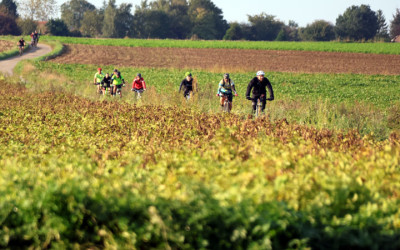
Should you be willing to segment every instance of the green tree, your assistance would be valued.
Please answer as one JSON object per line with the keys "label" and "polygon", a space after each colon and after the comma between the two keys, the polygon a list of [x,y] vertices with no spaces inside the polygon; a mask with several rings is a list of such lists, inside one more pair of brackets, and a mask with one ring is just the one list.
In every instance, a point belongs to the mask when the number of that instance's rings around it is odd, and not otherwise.
{"label": "green tree", "polygon": [[287,33],[283,27],[280,32],[278,34],[275,40],[278,41],[287,41],[288,39]]}
{"label": "green tree", "polygon": [[70,34],[67,26],[63,20],[61,19],[52,19],[48,21],[46,25],[47,30],[51,35],[58,36],[69,36]]}
{"label": "green tree", "polygon": [[20,33],[20,31],[17,25],[15,18],[7,13],[1,12],[0,13],[0,35],[19,35]]}
{"label": "green tree", "polygon": [[132,36],[133,26],[133,14],[132,16],[131,11],[132,5],[130,4],[122,3],[117,9],[117,13],[115,21],[116,35],[116,36],[121,38],[124,37],[128,37]]}
{"label": "green tree", "polygon": [[388,26],[386,22],[386,20],[383,14],[382,10],[378,10],[376,13],[378,21],[378,28],[376,36],[377,39],[385,39],[389,40],[389,35]]}
{"label": "green tree", "polygon": [[136,37],[141,38],[159,38],[163,39],[166,38],[171,37],[169,32],[170,22],[169,16],[163,10],[159,10],[155,9],[155,10],[148,8],[136,9],[134,17],[134,33]]}
{"label": "green tree", "polygon": [[251,35],[250,40],[268,40],[270,41],[275,40],[278,34],[284,26],[284,23],[275,19],[275,16],[271,15],[267,15],[266,13],[261,13],[260,15],[256,15],[252,16],[248,15],[248,19],[251,25]]}
{"label": "green tree", "polygon": [[396,13],[393,16],[393,20],[391,22],[390,34],[392,38],[396,37],[396,36],[400,35],[400,9],[396,9]]}
{"label": "green tree", "polygon": [[226,32],[229,27],[227,23],[222,14],[222,10],[215,6],[215,4],[209,0],[190,0],[189,3],[189,8],[188,12],[192,22],[193,27],[191,32],[193,36],[196,36],[202,39],[222,39]]}
{"label": "green tree", "polygon": [[101,34],[103,22],[104,17],[102,15],[99,11],[95,10],[91,11],[86,11],[82,20],[81,23],[80,31],[83,36],[94,37],[99,37]]}
{"label": "green tree", "polygon": [[102,32],[104,37],[117,37],[117,34],[115,28],[115,21],[117,13],[117,9],[115,4],[115,0],[109,0],[107,6],[104,11],[104,18]]}
{"label": "green tree", "polygon": [[21,18],[17,19],[17,24],[23,35],[28,35],[32,33],[33,31],[37,30],[38,24],[37,22],[32,19],[24,19]]}
{"label": "green tree", "polygon": [[376,34],[379,27],[378,20],[376,13],[370,9],[369,5],[354,6],[354,5],[348,8],[347,8],[345,12],[336,19],[336,31],[337,35],[341,38],[347,38],[355,40],[360,40],[364,39],[367,40],[373,38]]}
{"label": "green tree", "polygon": [[324,20],[317,20],[312,23],[308,25],[303,29],[301,30],[300,35],[300,36],[302,40],[311,41],[329,41],[335,39],[335,34],[334,27],[331,23]]}
{"label": "green tree", "polygon": [[61,19],[65,22],[70,31],[77,30],[81,29],[81,23],[84,18],[84,16],[85,12],[90,11],[94,11],[96,10],[95,6],[85,0],[71,0],[61,5]]}
{"label": "green tree", "polygon": [[18,16],[17,10],[17,6],[16,3],[12,0],[2,0],[0,4],[0,9],[4,8],[6,13],[12,17],[17,18]]}
{"label": "green tree", "polygon": [[244,35],[242,31],[241,26],[236,22],[232,22],[234,23],[231,23],[229,28],[226,32],[225,36],[222,38],[225,40],[240,40],[244,38]]}

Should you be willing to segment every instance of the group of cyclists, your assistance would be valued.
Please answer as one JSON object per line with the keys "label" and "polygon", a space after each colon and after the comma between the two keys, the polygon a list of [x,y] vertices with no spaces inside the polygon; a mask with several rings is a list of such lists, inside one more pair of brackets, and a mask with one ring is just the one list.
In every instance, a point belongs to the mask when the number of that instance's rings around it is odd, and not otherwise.
{"label": "group of cyclists", "polygon": [[[94,84],[97,85],[97,93],[105,95],[117,96],[122,97],[122,93],[121,89],[125,84],[125,79],[122,77],[121,72],[115,69],[111,75],[108,73],[104,74],[102,71],[102,68],[98,68],[96,73],[94,76]],[[140,98],[142,92],[146,90],[146,84],[143,78],[139,72],[134,79],[132,83],[132,87],[131,91],[137,92],[138,98]]]}
{"label": "group of cyclists", "polygon": [[[31,40],[31,47],[37,47],[37,46],[39,39],[39,34],[36,30],[30,34]],[[21,37],[21,38],[17,43],[17,45],[19,49],[19,55],[21,56],[23,53],[24,48],[26,45],[26,43],[23,37]]]}
{"label": "group of cyclists", "polygon": [[[263,71],[258,71],[253,79],[249,83],[245,94],[247,99],[252,101],[252,107],[253,113],[255,113],[259,102],[261,105],[261,112],[265,111],[266,101],[270,101],[274,100],[274,95],[271,83],[270,82]],[[121,88],[125,85],[125,81],[121,74],[116,68],[110,76],[108,73],[103,74],[102,69],[99,68],[94,77],[94,84],[97,85],[97,92],[104,95],[108,94],[114,96],[118,94],[122,98]],[[235,88],[235,84],[228,73],[225,73],[218,85],[218,88],[216,96],[220,97],[220,104],[222,108],[228,103],[228,112],[232,109],[233,95],[238,96],[237,92]],[[179,89],[179,92],[183,91],[183,96],[188,100],[193,93],[193,89],[194,85],[193,82],[194,79],[191,72],[186,72],[185,77],[181,82]],[[141,74],[139,72],[132,82],[132,86],[131,91],[136,92],[139,99],[142,92],[146,90],[146,84]],[[267,90],[269,93],[269,98],[267,98]]]}

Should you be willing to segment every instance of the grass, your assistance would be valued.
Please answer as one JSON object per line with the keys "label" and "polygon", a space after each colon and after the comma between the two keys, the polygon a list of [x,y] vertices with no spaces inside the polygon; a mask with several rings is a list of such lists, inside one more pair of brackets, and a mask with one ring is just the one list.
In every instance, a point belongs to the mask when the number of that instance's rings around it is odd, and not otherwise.
{"label": "grass", "polygon": [[376,54],[400,54],[400,43],[358,43],[336,42],[282,42],[250,41],[209,41],[175,40],[167,39],[163,40],[151,39],[105,39],[83,38],[61,37],[43,36],[41,39],[48,41],[59,41],[62,43],[81,44],[94,45],[117,46],[140,47],[160,47],[183,48],[205,48],[236,49],[274,50],[293,50],[314,51],[337,52],[371,53]]}
{"label": "grass", "polygon": [[[267,75],[273,86],[275,94],[275,101],[268,103],[267,111],[272,120],[286,119],[290,122],[312,126],[319,128],[340,129],[346,130],[355,129],[364,135],[373,133],[378,138],[383,139],[388,137],[391,132],[400,128],[395,121],[397,107],[399,107],[400,93],[399,76],[371,76],[348,74],[305,74],[270,72]],[[184,75],[184,71],[171,69],[138,68],[119,68],[128,83],[128,87],[123,90],[124,100],[130,103],[136,103],[130,92],[130,84],[134,76],[141,71],[149,87],[141,104],[180,105],[187,106],[204,112],[219,113],[218,99],[215,95],[218,83],[223,74],[200,71],[192,71],[198,83],[200,91],[194,98],[194,102],[186,103],[178,92],[179,85]],[[27,86],[39,89],[58,88],[90,98],[95,99],[99,98],[95,93],[92,83],[95,67],[90,65],[68,64],[60,64],[48,62],[37,62],[22,71],[35,73],[25,78],[42,84],[31,83]],[[253,72],[232,74],[232,78],[236,84],[239,97],[234,98],[233,113],[245,116],[249,114],[251,105],[245,98],[245,94],[248,82],[253,76]],[[104,73],[113,71],[113,66],[103,66]]]}

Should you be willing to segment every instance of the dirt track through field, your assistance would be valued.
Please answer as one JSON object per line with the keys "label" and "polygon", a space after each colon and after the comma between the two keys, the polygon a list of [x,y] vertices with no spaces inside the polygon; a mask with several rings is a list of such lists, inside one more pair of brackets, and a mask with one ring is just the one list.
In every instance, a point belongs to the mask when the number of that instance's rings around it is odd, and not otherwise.
{"label": "dirt track through field", "polygon": [[3,52],[13,49],[13,48],[17,48],[16,44],[17,44],[16,42],[14,43],[10,41],[0,40],[0,53]]}
{"label": "dirt track through field", "polygon": [[278,51],[256,50],[222,49],[199,49],[177,48],[153,48],[131,47],[98,46],[92,45],[74,45],[70,44],[66,46],[66,51],[63,55],[52,60],[59,63],[72,63],[140,67],[184,68],[209,70],[217,72],[231,72],[256,71],[261,69],[265,71],[292,72],[317,73],[346,73],[369,74],[400,75],[400,55],[387,55],[352,53],[322,52],[298,51]]}

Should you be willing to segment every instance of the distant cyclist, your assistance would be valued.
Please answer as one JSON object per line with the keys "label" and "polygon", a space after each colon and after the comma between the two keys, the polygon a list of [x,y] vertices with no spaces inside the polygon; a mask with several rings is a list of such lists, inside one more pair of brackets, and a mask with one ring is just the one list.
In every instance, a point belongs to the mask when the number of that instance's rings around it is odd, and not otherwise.
{"label": "distant cyclist", "polygon": [[113,88],[113,94],[116,95],[117,91],[118,90],[120,97],[122,97],[122,93],[121,89],[125,82],[123,77],[122,77],[120,72],[118,70],[112,77],[112,83],[114,87]]}
{"label": "distant cyclist", "polygon": [[193,78],[191,72],[186,72],[185,75],[185,79],[183,79],[180,85],[179,92],[181,92],[181,89],[184,93],[184,97],[188,99],[189,99],[191,94],[192,94],[193,90]]}
{"label": "distant cyclist", "polygon": [[97,85],[97,93],[101,94],[101,89],[102,91],[101,84],[101,83],[105,75],[102,73],[102,69],[100,68],[98,68],[96,74],[95,72],[94,78],[93,80],[95,85]]}
{"label": "distant cyclist", "polygon": [[[270,82],[265,76],[265,73],[262,71],[258,71],[255,77],[249,82],[246,93],[246,97],[248,100],[252,100],[253,113],[254,112],[256,111],[257,101],[259,98],[262,103],[262,111],[263,113],[266,105],[266,100],[270,101],[274,100],[274,95],[271,83]],[[266,89],[268,88],[269,96],[270,96],[267,100],[266,96]],[[250,93],[252,90],[252,97],[250,97]]]}
{"label": "distant cyclist", "polygon": [[106,95],[107,91],[110,91],[111,96],[113,92],[112,93],[111,87],[112,79],[110,75],[108,74],[110,73],[106,73],[106,74],[102,81],[101,80],[101,84],[103,89],[103,95]]}
{"label": "distant cyclist", "polygon": [[137,93],[139,97],[142,92],[145,91],[146,91],[146,84],[143,77],[142,77],[141,73],[138,73],[136,77],[134,79],[132,83],[132,87],[131,91],[133,91]]}
{"label": "distant cyclist", "polygon": [[32,48],[35,47],[35,36],[33,31],[30,35],[31,39],[31,46]]}
{"label": "distant cyclist", "polygon": [[35,29],[34,36],[35,42],[35,46],[37,46],[39,39],[39,35],[37,31]]}
{"label": "distant cyclist", "polygon": [[17,45],[19,48],[19,55],[21,56],[23,52],[23,50],[25,46],[25,41],[23,37],[20,37],[22,38],[18,41]]}
{"label": "distant cyclist", "polygon": [[229,101],[229,110],[231,110],[232,109],[233,93],[237,96],[237,92],[236,91],[234,82],[230,79],[230,77],[228,73],[225,73],[223,79],[219,82],[219,86],[218,89],[217,96],[220,96],[220,105],[223,106],[226,99],[230,100]]}

